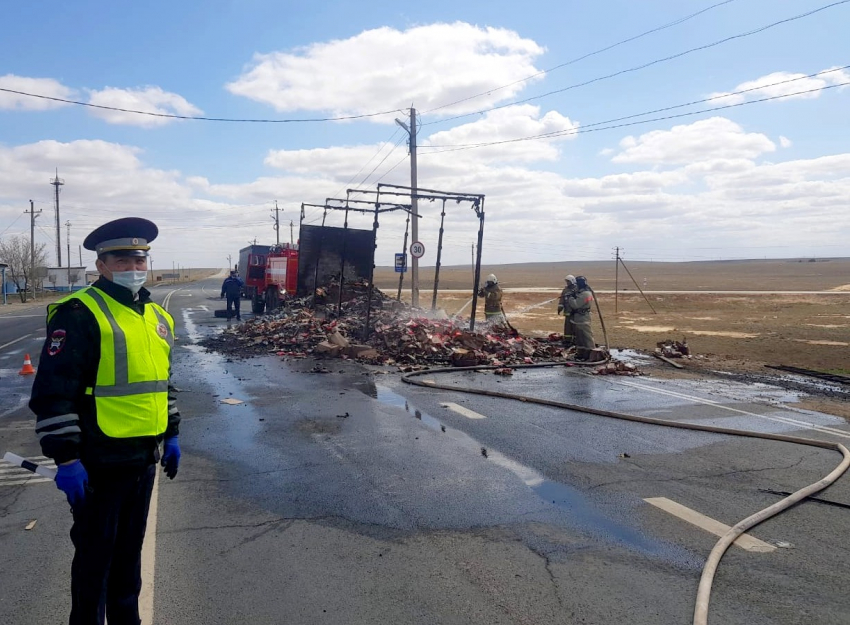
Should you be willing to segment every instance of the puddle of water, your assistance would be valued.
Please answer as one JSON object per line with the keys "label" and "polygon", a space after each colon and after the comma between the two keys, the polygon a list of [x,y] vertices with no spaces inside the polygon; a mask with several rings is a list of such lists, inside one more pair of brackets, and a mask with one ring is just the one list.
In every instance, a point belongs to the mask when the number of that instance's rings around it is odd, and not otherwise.
{"label": "puddle of water", "polygon": [[406,398],[382,386],[376,385],[376,393],[375,398],[382,403],[402,408],[432,430],[439,431],[444,427],[440,421],[428,414],[422,412],[418,409],[410,405]]}
{"label": "puddle of water", "polygon": [[[547,479],[535,469],[519,463],[499,452],[487,447],[487,459],[514,474],[542,500],[559,508],[568,518],[572,524],[592,534],[647,554],[659,556],[668,555],[669,547],[646,537],[640,531],[617,522],[593,507],[587,497],[579,490],[567,485]],[[374,393],[367,393],[383,403],[401,408],[430,428],[439,431],[444,430],[450,437],[467,445],[477,453],[482,447],[479,441],[458,430],[447,428],[437,419],[411,405],[407,399],[385,387],[376,384]]]}
{"label": "puddle of water", "polygon": [[218,412],[223,419],[226,441],[239,451],[251,451],[256,449],[256,437],[261,430],[259,416],[248,401],[245,389],[227,368],[227,364],[220,355],[208,352],[198,344],[201,335],[196,324],[192,318],[193,309],[183,309],[182,314],[185,329],[191,343],[180,346],[193,353],[192,374],[200,378],[219,395],[216,400],[231,398],[240,399],[247,402],[236,406],[219,405]]}

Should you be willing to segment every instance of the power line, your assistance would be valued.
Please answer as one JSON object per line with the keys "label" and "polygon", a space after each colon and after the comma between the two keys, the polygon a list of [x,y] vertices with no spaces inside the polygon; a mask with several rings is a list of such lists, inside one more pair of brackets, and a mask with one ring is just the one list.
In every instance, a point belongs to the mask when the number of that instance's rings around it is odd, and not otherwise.
{"label": "power line", "polygon": [[403,142],[405,138],[403,135],[395,144],[393,147],[384,157],[357,186],[358,190],[362,185],[365,185],[368,180],[374,173],[399,146]]}
{"label": "power line", "polygon": [[443,123],[489,112],[512,106],[529,102],[619,76],[628,73],[634,72],[696,52],[715,47],[731,41],[751,36],[783,24],[795,21],[815,14],[836,6],[847,4],[850,0],[840,0],[816,9],[760,27],[756,29],[735,35],[701,46],[696,47],[662,58],[596,78],[542,94],[470,113],[463,114],[428,123],[424,125]]}
{"label": "power line", "polygon": [[470,144],[463,146],[437,150],[423,154],[427,156],[446,152],[459,151],[504,144],[531,140],[546,139],[558,136],[567,136],[620,128],[648,123],[698,115],[711,112],[787,98],[850,85],[850,81],[787,94],[710,108],[701,110],[641,120],[636,121],[593,128],[589,127],[539,135],[475,144]]}
{"label": "power line", "polygon": [[4,235],[25,213],[22,212],[11,223],[1,232],[0,231],[0,236]]}
{"label": "power line", "polygon": [[[340,190],[335,193],[333,197],[337,196],[348,188],[349,186],[362,172],[383,150],[391,142],[399,132],[400,128],[396,127],[395,130],[387,140],[381,144],[379,148],[369,160],[365,162],[358,172],[347,181]],[[390,149],[390,153],[396,148],[398,144]]]}
{"label": "power line", "polygon": [[725,1],[714,4],[699,11],[639,34],[620,41],[553,67],[501,86],[433,108],[422,113],[424,114],[430,113],[490,94],[527,81],[581,61],[657,32],[667,29],[685,22],[713,9],[730,3],[736,0],[725,0]]}
{"label": "power line", "polygon": [[[652,110],[594,123],[582,125],[581,129],[585,129],[626,120],[694,105],[765,89],[801,80],[850,69],[850,64],[814,73],[784,80],[773,83],[760,85],[754,87],[733,92],[722,93],[717,95],[702,99]],[[477,144],[457,144],[455,145],[437,145],[419,146],[425,148],[465,147],[479,145]],[[553,132],[534,135],[533,138],[550,138],[568,131],[553,131]]]}
{"label": "power line", "polygon": [[366,114],[321,118],[291,118],[287,119],[241,118],[231,118],[181,115],[137,110],[101,105],[40,94],[31,93],[0,87],[0,91],[28,97],[99,109],[162,118],[184,120],[241,123],[302,123],[344,121],[375,117],[403,112],[399,109]]}

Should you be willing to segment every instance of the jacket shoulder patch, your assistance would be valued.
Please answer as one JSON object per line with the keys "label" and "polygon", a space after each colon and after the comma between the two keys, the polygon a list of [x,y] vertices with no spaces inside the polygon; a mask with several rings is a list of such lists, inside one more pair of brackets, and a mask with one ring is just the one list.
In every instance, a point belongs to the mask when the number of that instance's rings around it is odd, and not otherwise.
{"label": "jacket shoulder patch", "polygon": [[65,345],[67,334],[64,329],[55,329],[50,336],[47,351],[50,356],[54,356],[61,352]]}

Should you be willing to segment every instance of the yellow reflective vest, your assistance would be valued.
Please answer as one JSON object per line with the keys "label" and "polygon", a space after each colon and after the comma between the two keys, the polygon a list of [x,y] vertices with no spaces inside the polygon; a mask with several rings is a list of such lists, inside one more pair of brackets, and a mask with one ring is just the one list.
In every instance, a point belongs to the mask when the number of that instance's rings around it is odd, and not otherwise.
{"label": "yellow reflective vest", "polygon": [[152,302],[144,303],[144,315],[120,303],[99,289],[90,286],[48,306],[48,322],[60,305],[74,298],[86,306],[98,322],[100,338],[100,359],[98,365],[95,386],[86,389],[86,394],[94,395],[98,428],[106,435],[113,438],[159,436],[165,432],[168,424],[168,387],[174,338],[174,320],[161,306]]}

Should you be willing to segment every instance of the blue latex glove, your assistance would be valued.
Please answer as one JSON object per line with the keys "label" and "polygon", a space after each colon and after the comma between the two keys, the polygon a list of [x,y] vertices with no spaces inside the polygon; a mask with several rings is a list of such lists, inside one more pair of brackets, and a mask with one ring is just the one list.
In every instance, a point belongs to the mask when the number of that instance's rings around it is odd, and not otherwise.
{"label": "blue latex glove", "polygon": [[181,453],[179,445],[179,436],[174,436],[166,439],[165,438],[163,455],[161,460],[161,464],[164,468],[165,473],[170,479],[174,479],[178,470]]}
{"label": "blue latex glove", "polygon": [[69,464],[60,464],[57,468],[57,475],[55,479],[57,487],[64,492],[71,507],[75,508],[78,504],[82,503],[85,498],[88,485],[88,475],[86,470],[80,460],[76,460]]}

